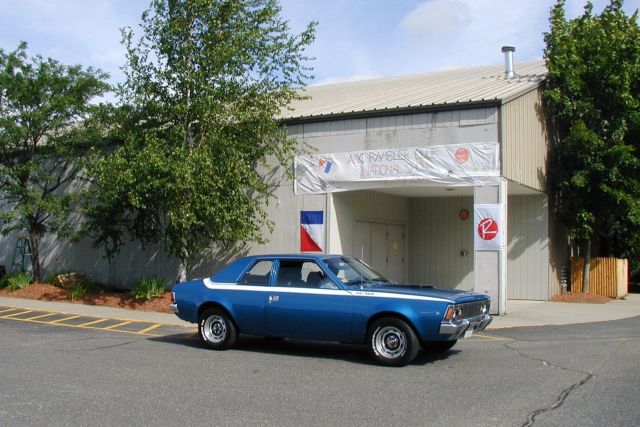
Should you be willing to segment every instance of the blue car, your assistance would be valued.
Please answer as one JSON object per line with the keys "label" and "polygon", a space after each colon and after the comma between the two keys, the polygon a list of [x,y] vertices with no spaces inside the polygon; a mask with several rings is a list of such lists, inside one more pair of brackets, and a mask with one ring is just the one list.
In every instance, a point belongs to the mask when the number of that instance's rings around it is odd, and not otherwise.
{"label": "blue car", "polygon": [[239,334],[302,339],[322,340],[366,344],[374,358],[383,365],[401,366],[413,361],[421,347],[429,351],[447,351],[461,338],[466,338],[486,328],[493,318],[489,314],[490,300],[487,295],[435,287],[392,283],[359,259],[341,255],[301,255],[254,255],[239,259],[211,277],[175,285],[172,294],[171,309],[183,320],[198,324],[200,340],[208,348],[221,350],[233,347]]}

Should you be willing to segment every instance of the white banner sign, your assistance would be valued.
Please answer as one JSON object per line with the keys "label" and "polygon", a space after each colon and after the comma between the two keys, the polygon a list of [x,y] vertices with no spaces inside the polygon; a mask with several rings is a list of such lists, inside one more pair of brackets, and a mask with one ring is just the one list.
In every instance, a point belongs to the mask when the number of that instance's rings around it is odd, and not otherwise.
{"label": "white banner sign", "polygon": [[412,185],[439,186],[471,186],[498,185],[500,176],[499,147],[498,143],[470,143],[396,149],[388,149],[301,156],[295,157],[295,176],[294,189],[296,194],[314,194],[332,192]]}
{"label": "white banner sign", "polygon": [[506,225],[504,218],[504,204],[476,204],[474,207],[474,244],[475,250],[501,250],[505,248]]}

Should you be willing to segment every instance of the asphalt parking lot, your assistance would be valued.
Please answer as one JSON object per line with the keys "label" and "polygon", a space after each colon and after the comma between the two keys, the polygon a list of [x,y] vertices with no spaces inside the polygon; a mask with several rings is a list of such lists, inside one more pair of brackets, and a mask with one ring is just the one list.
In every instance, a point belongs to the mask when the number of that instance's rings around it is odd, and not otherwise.
{"label": "asphalt parking lot", "polygon": [[640,420],[640,401],[636,395],[640,385],[640,366],[636,358],[640,351],[640,318],[578,325],[499,329],[461,342],[445,355],[421,354],[413,364],[403,368],[386,368],[372,364],[363,347],[330,343],[291,341],[272,341],[256,338],[242,338],[237,348],[222,352],[203,350],[193,329],[118,319],[85,318],[35,311],[19,313],[0,307],[0,365],[3,369],[0,384],[0,425],[336,425],[458,425],[489,426],[557,425],[570,426],[637,425]]}

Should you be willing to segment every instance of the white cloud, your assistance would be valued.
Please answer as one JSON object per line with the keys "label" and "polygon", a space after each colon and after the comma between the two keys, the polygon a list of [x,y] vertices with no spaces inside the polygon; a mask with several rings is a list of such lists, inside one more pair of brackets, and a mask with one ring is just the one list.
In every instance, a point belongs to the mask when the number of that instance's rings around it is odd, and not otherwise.
{"label": "white cloud", "polygon": [[471,15],[468,5],[460,1],[454,0],[430,0],[421,4],[404,16],[400,24],[401,29],[411,35],[423,39],[435,39],[457,34],[470,24],[471,20]]}
{"label": "white cloud", "polygon": [[14,27],[11,35],[14,39],[2,38],[3,44],[16,45],[20,39],[29,42],[29,54],[38,53],[46,57],[52,57],[64,63],[98,67],[110,73],[115,81],[120,77],[119,67],[124,63],[125,49],[121,46],[119,28],[129,25],[133,26],[137,24],[139,16],[147,5],[144,1],[100,0],[83,1],[73,0],[41,1],[35,0],[23,0],[12,3],[10,7],[5,6],[6,0],[0,0],[0,7],[4,11],[0,24],[6,28],[9,24]]}
{"label": "white cloud", "polygon": [[[290,19],[294,31],[302,31],[310,20],[319,20],[317,39],[307,53],[318,58],[313,64],[317,77],[316,84],[422,72],[449,68],[502,63],[501,45],[512,44],[516,46],[515,61],[542,57],[544,45],[542,33],[547,30],[549,10],[557,0],[281,0],[285,17]],[[29,55],[39,53],[69,64],[76,63],[98,67],[110,73],[114,82],[123,79],[119,68],[125,61],[125,50],[120,44],[119,27],[130,26],[137,30],[142,11],[149,6],[150,0],[0,0],[0,48],[13,51],[21,39],[29,42]],[[568,17],[574,17],[581,13],[587,0],[567,0]],[[630,14],[640,6],[640,0],[625,0],[625,10]],[[599,13],[610,0],[594,0],[594,12]]]}

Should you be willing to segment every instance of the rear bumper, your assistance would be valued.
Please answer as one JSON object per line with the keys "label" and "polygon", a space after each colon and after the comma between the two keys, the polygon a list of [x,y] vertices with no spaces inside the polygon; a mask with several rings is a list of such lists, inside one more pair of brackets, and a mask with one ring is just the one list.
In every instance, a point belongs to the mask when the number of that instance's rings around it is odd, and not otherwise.
{"label": "rear bumper", "polygon": [[173,313],[178,314],[179,312],[178,308],[177,303],[171,303],[170,305],[169,303],[169,308]]}
{"label": "rear bumper", "polygon": [[479,332],[485,329],[492,321],[492,317],[488,313],[483,315],[468,319],[464,319],[457,321],[445,321],[441,322],[439,333],[447,336],[446,340],[457,340],[469,330],[474,332]]}

